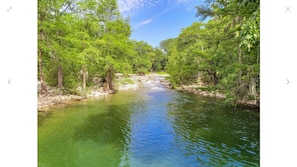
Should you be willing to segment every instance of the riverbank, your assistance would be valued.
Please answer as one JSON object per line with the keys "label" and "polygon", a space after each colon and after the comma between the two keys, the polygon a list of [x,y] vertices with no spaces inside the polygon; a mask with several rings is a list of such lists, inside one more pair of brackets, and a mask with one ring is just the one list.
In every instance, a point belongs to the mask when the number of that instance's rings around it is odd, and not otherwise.
{"label": "riverbank", "polygon": [[207,87],[196,84],[193,84],[191,85],[183,85],[179,87],[176,88],[176,89],[181,91],[185,91],[189,93],[195,94],[203,96],[213,97],[220,98],[225,98],[227,97],[223,94],[218,92],[210,91],[202,90]]}
{"label": "riverbank", "polygon": [[[190,85],[184,85],[174,88],[177,90],[190,93],[199,95],[203,96],[219,98],[224,99],[226,99],[226,95],[219,92],[211,91],[207,90],[207,86],[202,84],[194,84]],[[260,106],[259,102],[256,101],[258,100],[242,100],[244,101],[239,101],[238,104],[246,106],[258,107]]]}
{"label": "riverbank", "polygon": [[[38,95],[38,111],[42,112],[43,111],[47,111],[50,107],[61,104],[66,104],[75,102],[90,98],[102,97],[111,95],[109,94],[111,93],[104,91],[104,87],[97,87],[87,88],[89,89],[85,95],[62,94],[60,94],[60,91],[56,88],[52,88],[54,87],[47,86],[47,93],[42,95]],[[116,78],[114,84],[116,91],[121,91],[134,90],[138,89],[142,87],[146,87],[155,88],[159,85],[163,85],[165,87],[169,87],[169,82],[164,78],[170,75],[167,74],[163,74],[151,73],[152,74],[141,75],[131,74],[127,77],[125,77],[121,74],[116,74]],[[40,90],[40,83],[38,83],[38,90]],[[77,91],[81,91],[81,87],[78,87]]]}
{"label": "riverbank", "polygon": [[[157,89],[161,87],[165,87],[171,89],[172,89],[170,82],[165,78],[169,76],[168,74],[160,74],[154,73],[143,75],[129,74],[129,77],[124,77],[122,74],[118,73],[115,80],[114,85],[117,91],[121,91],[136,90],[144,87],[153,89]],[[90,98],[96,98],[100,97],[109,96],[111,93],[104,91],[104,87],[96,87],[88,88],[88,92],[83,95],[63,94],[59,94],[58,89],[47,86],[48,91],[46,94],[38,96],[38,111],[47,111],[50,107],[61,104],[66,104],[75,102]],[[207,86],[202,84],[194,84],[190,85],[183,85],[175,88],[176,90],[193,94],[210,97],[220,98],[225,99],[226,97],[224,94],[217,92],[206,90]],[[259,107],[259,103],[258,104],[255,100],[245,101],[239,102],[239,104],[244,105],[248,105],[252,106]],[[40,82],[37,89],[40,90]],[[81,91],[81,88],[79,86],[78,91]]]}

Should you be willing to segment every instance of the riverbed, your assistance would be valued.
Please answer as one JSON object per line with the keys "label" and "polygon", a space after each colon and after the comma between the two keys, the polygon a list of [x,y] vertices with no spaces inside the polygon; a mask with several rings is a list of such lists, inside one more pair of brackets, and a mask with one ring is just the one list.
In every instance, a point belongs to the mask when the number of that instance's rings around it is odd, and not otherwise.
{"label": "riverbed", "polygon": [[157,85],[149,86],[134,90],[121,91],[113,95],[100,98],[93,98],[71,104],[61,105],[53,108],[48,112],[41,112],[38,116],[38,166],[43,167],[114,167],[157,167],[220,166],[259,166],[260,156],[260,116],[257,108],[239,107],[235,108],[224,105],[222,100],[208,97],[199,96],[168,89]]}

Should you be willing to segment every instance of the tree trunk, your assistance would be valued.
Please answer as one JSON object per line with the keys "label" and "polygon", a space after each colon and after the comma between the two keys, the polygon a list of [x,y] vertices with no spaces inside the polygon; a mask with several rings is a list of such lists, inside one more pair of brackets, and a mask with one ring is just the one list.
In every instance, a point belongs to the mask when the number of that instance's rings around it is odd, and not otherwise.
{"label": "tree trunk", "polygon": [[241,67],[242,61],[242,51],[240,47],[238,45],[238,62],[240,65],[238,75],[238,81],[235,94],[236,96],[236,104],[239,100],[240,101],[244,99],[242,80],[242,71]]}
{"label": "tree trunk", "polygon": [[107,72],[105,79],[106,81],[106,91],[110,93],[113,93],[114,90],[112,80],[112,75],[111,70],[110,68]]}
{"label": "tree trunk", "polygon": [[47,92],[46,86],[44,80],[44,75],[42,61],[42,54],[40,50],[38,52],[39,54],[38,59],[39,75],[39,79],[41,84],[40,87],[40,94],[43,94]]}
{"label": "tree trunk", "polygon": [[216,70],[213,74],[214,80],[214,85],[217,85],[218,83],[218,78],[216,72]]}
{"label": "tree trunk", "polygon": [[82,84],[82,88],[84,92],[86,87],[86,82],[88,75],[88,71],[87,73],[86,67],[87,66],[83,65],[82,70],[82,81],[83,79]]}
{"label": "tree trunk", "polygon": [[[238,45],[238,61],[240,65],[242,64],[242,51],[240,47]],[[240,68],[238,74],[238,86],[241,86],[242,82],[242,71],[240,66]]]}
{"label": "tree trunk", "polygon": [[256,100],[257,95],[256,86],[256,78],[254,77],[250,79],[249,90],[250,96],[251,94],[254,98],[254,104],[258,103],[257,102],[257,98]]}
{"label": "tree trunk", "polygon": [[58,87],[61,91],[63,87],[63,77],[62,68],[60,65],[58,68]]}

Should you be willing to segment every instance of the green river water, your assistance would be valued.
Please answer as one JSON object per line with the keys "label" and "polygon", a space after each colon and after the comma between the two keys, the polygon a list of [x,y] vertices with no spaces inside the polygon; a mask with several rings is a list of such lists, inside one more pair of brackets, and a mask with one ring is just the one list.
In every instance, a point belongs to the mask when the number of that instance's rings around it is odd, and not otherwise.
{"label": "green river water", "polygon": [[134,91],[123,91],[110,96],[97,99],[91,99],[73,104],[56,107],[45,113],[39,113],[38,118],[38,166],[43,167],[164,167],[234,166],[259,166],[260,160],[260,123],[259,112],[252,108],[237,108],[235,112],[232,107],[224,106],[221,100],[194,95],[161,88],[153,89],[146,88]]}

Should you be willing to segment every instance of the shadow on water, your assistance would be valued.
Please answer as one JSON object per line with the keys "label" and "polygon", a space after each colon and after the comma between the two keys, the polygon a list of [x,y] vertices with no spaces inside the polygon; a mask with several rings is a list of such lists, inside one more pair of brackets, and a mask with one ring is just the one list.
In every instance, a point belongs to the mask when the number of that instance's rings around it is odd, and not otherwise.
{"label": "shadow on water", "polygon": [[92,140],[99,143],[110,143],[114,142],[123,141],[128,130],[129,126],[127,125],[129,118],[127,106],[122,106],[110,105],[106,107],[106,112],[91,116],[86,119],[85,122],[82,126],[76,128],[75,137],[76,139],[81,140]]}
{"label": "shadow on water", "polygon": [[121,162],[122,154],[124,150],[126,142],[129,132],[129,107],[126,105],[108,105],[105,109],[106,112],[93,115],[87,118],[82,125],[75,128],[74,139],[80,143],[92,143],[93,149],[98,150],[93,153],[97,155],[97,161],[92,162],[98,166],[117,166]]}

